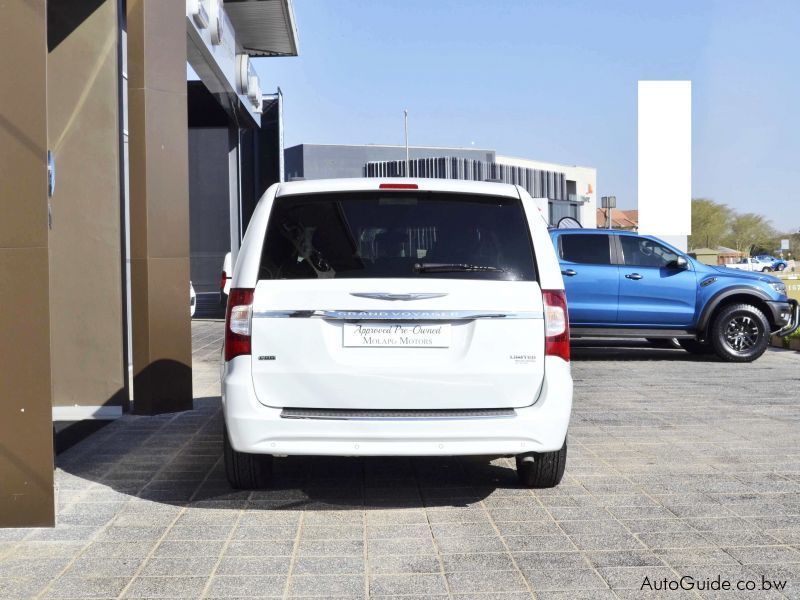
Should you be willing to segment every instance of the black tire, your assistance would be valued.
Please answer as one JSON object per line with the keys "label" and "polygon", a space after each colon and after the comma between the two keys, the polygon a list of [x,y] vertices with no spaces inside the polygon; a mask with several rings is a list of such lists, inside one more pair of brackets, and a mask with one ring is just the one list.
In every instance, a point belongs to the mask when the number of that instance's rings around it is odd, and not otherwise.
{"label": "black tire", "polygon": [[770,335],[770,325],[764,313],[754,306],[747,304],[734,304],[722,308],[714,318],[709,334],[709,338],[716,354],[722,359],[729,362],[751,362],[760,357],[768,347]]}
{"label": "black tire", "polygon": [[524,453],[516,456],[516,464],[518,477],[521,485],[530,488],[549,488],[557,486],[563,477],[567,456],[567,440],[559,451],[540,453]]}
{"label": "black tire", "polygon": [[765,272],[770,272],[773,270],[769,267],[764,267],[763,269],[762,267],[762,272],[767,273]]}
{"label": "black tire", "polygon": [[272,478],[272,455],[258,455],[239,452],[233,449],[228,436],[227,427],[223,425],[224,464],[228,481],[234,489],[263,489],[268,487]]}
{"label": "black tire", "polygon": [[714,349],[709,342],[702,342],[696,339],[679,339],[678,342],[682,348],[691,354],[696,355],[709,355],[714,354]]}
{"label": "black tire", "polygon": [[786,266],[786,265],[781,263],[777,265],[776,270],[780,272],[781,271],[785,270]]}
{"label": "black tire", "polygon": [[646,341],[656,348],[667,349],[675,349],[676,345],[673,338],[646,338]]}

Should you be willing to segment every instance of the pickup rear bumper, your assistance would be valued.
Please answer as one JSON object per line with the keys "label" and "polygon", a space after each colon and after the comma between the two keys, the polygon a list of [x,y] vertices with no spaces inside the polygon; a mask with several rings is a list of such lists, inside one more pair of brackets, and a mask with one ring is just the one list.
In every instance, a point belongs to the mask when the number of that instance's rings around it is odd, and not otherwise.
{"label": "pickup rear bumper", "polygon": [[773,301],[767,302],[772,314],[773,322],[780,328],[773,334],[782,337],[787,336],[797,330],[800,325],[800,305],[795,299],[790,299],[786,302]]}

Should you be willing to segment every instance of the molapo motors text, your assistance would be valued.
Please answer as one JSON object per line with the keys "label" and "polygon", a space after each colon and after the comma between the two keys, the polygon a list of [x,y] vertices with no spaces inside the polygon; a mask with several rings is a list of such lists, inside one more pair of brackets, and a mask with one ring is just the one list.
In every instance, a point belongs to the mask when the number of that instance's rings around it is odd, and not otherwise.
{"label": "molapo motors text", "polygon": [[738,580],[734,581],[722,579],[720,575],[714,578],[697,579],[688,575],[677,579],[650,579],[646,575],[639,590],[662,591],[675,591],[680,590],[703,591],[767,591],[774,590],[781,591],[785,589],[787,581],[773,580],[768,579],[762,575],[760,580]]}

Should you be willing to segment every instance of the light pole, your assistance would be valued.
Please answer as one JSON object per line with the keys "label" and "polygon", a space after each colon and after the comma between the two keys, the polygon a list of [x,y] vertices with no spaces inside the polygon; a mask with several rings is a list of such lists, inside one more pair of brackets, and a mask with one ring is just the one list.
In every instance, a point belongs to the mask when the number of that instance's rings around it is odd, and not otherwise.
{"label": "light pole", "polygon": [[608,229],[613,228],[612,217],[612,209],[616,207],[616,196],[602,196],[601,199],[601,207],[606,209],[606,218],[607,222],[606,224]]}
{"label": "light pole", "polygon": [[408,110],[404,109],[404,124],[405,146],[405,152],[406,156],[405,161],[405,176],[410,178],[410,173],[409,169],[410,165],[409,158],[408,133]]}

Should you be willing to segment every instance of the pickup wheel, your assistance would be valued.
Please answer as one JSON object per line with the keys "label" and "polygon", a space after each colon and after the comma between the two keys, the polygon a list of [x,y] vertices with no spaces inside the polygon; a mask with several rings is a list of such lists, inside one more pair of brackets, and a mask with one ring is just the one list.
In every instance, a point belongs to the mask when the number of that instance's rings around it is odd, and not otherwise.
{"label": "pickup wheel", "polygon": [[737,304],[723,307],[714,319],[709,332],[709,338],[715,352],[721,359],[730,362],[750,362],[757,359],[765,352],[769,342],[770,328],[769,322],[763,313],[757,307],[747,304]]}
{"label": "pickup wheel", "polygon": [[226,425],[223,424],[223,430],[224,462],[227,480],[234,489],[263,489],[269,486],[272,478],[272,456],[249,454],[236,451],[231,446]]}
{"label": "pickup wheel", "polygon": [[565,440],[561,449],[553,452],[535,453],[534,452],[517,455],[516,459],[517,475],[522,486],[530,488],[549,488],[557,486],[560,482],[564,473],[567,455],[567,441]]}
{"label": "pickup wheel", "polygon": [[769,267],[764,267],[762,270],[762,272],[770,272],[773,270]]}
{"label": "pickup wheel", "polygon": [[679,339],[678,342],[682,348],[691,354],[696,355],[707,355],[714,354],[715,350],[709,342],[702,342],[696,339]]}

